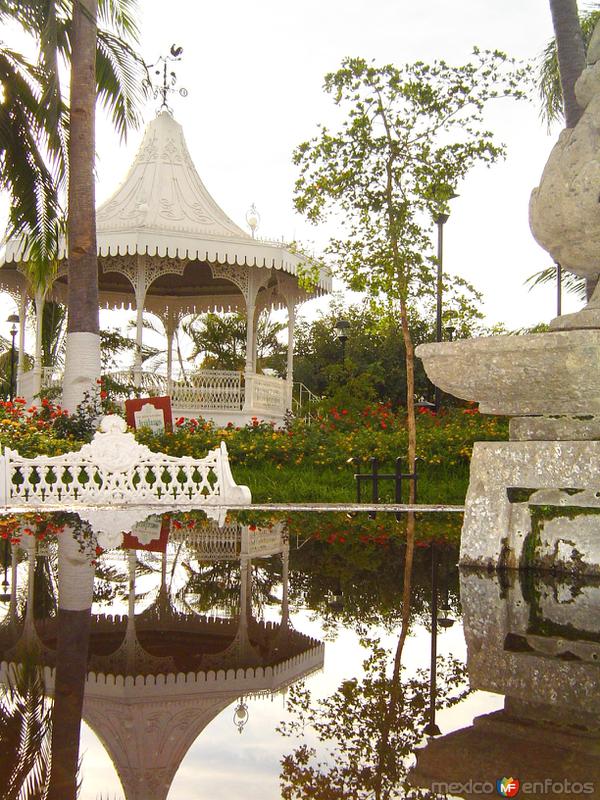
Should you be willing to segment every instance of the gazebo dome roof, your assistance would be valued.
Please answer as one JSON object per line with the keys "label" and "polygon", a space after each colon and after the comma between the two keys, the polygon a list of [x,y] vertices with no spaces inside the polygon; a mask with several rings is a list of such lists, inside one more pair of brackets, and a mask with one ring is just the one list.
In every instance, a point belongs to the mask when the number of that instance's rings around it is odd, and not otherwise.
{"label": "gazebo dome roof", "polygon": [[163,110],[147,126],[139,149],[123,183],[97,210],[98,253],[106,255],[128,252],[164,254],[165,237],[172,241],[166,246],[171,254],[191,258],[204,257],[199,241],[235,240],[246,245],[254,240],[230,219],[210,195],[199,176],[189,154],[182,128],[167,111]]}
{"label": "gazebo dome roof", "polygon": [[[123,182],[111,197],[97,209],[97,250],[102,262],[118,257],[141,256],[182,260],[189,262],[274,269],[297,277],[307,259],[291,251],[283,242],[272,242],[255,239],[233,222],[210,195],[199,176],[188,150],[182,128],[167,110],[163,110],[147,125],[140,147]],[[6,244],[3,261],[7,263],[23,261],[23,242],[19,239],[11,239]],[[321,272],[315,294],[331,291],[331,277]],[[201,275],[190,276],[194,286],[204,282]],[[178,293],[185,295],[195,294],[191,286],[186,290],[183,286]],[[103,286],[104,281],[100,275],[100,290],[115,291],[112,286]],[[66,258],[66,244],[61,245],[60,259]],[[110,263],[105,263],[102,272],[110,271]]]}

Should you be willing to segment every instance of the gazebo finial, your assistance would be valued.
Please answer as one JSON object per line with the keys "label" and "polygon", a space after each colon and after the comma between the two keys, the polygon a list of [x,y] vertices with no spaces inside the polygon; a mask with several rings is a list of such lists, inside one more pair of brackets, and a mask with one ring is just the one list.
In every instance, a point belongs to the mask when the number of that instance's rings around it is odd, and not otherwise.
{"label": "gazebo finial", "polygon": [[146,65],[148,70],[155,68],[153,73],[157,76],[162,76],[162,85],[154,86],[151,79],[148,77],[148,83],[153,95],[155,99],[161,98],[162,102],[158,110],[158,113],[164,109],[172,113],[172,109],[168,106],[167,99],[170,92],[177,92],[181,97],[186,97],[188,93],[187,89],[183,88],[176,89],[177,77],[174,70],[168,71],[168,64],[180,61],[183,53],[183,48],[172,43],[169,53],[165,56],[160,56],[156,63]]}

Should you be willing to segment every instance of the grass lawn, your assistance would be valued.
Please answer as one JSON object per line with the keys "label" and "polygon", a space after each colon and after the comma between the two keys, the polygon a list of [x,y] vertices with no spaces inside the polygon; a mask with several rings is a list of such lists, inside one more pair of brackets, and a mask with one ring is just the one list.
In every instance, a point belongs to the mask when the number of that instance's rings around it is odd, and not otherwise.
{"label": "grass lawn", "polygon": [[[254,502],[331,502],[335,503],[354,502],[357,497],[352,466],[339,470],[329,467],[313,467],[305,463],[288,467],[268,463],[261,466],[254,464],[250,466],[238,465],[233,466],[234,478],[238,484],[249,485]],[[418,503],[463,504],[468,482],[468,465],[460,465],[449,468],[439,465],[421,465],[419,470]],[[391,481],[381,482],[380,502],[393,502],[393,489]],[[367,483],[363,488],[363,502],[370,499],[370,487]],[[405,501],[409,485],[405,485]],[[388,472],[387,468],[380,468],[380,472]]]}

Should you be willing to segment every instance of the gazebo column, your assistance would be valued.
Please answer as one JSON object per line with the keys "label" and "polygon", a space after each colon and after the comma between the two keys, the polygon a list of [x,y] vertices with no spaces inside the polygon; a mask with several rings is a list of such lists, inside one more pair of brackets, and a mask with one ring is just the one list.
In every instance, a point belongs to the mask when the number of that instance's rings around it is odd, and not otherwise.
{"label": "gazebo column", "polygon": [[141,385],[142,371],[142,356],[143,334],[143,299],[141,302],[137,297],[137,291],[136,294],[136,348],[134,364],[134,384],[138,389]]}
{"label": "gazebo column", "polygon": [[245,370],[244,377],[245,387],[244,410],[247,413],[252,412],[253,386],[255,374],[254,353],[256,300],[258,292],[258,288],[255,281],[251,278],[248,283],[248,290],[246,299],[247,321],[246,354]]}
{"label": "gazebo column", "polygon": [[146,261],[144,257],[139,257],[138,268],[136,271],[134,284],[136,303],[136,349],[134,363],[134,384],[137,389],[142,385],[142,357],[143,335],[143,315],[145,299],[148,286],[146,278]]}
{"label": "gazebo column", "polygon": [[282,613],[281,623],[282,627],[285,626],[289,623],[289,539],[286,539],[282,553],[282,605],[281,609]]}
{"label": "gazebo column", "polygon": [[255,375],[257,372],[257,359],[258,337],[259,320],[264,307],[256,305],[254,313],[253,335],[252,352],[252,370]]}
{"label": "gazebo column", "polygon": [[293,369],[294,347],[295,342],[294,338],[295,316],[295,297],[290,297],[287,302],[288,312],[288,335],[287,358],[286,383],[286,402],[287,410],[292,411],[293,384]]}
{"label": "gazebo column", "polygon": [[17,395],[22,396],[22,385],[23,375],[25,371],[25,338],[27,307],[27,300],[28,298],[26,289],[22,288],[20,297],[19,310],[19,332],[17,378]]}
{"label": "gazebo column", "polygon": [[43,375],[42,360],[42,345],[43,323],[43,314],[45,303],[45,291],[38,290],[35,295],[36,325],[34,366],[33,371],[33,381],[31,389],[32,399],[41,392]]}
{"label": "gazebo column", "polygon": [[171,394],[172,388],[173,354],[173,349],[174,337],[177,326],[177,320],[169,309],[166,314],[165,325],[167,344],[167,390],[168,394]]}

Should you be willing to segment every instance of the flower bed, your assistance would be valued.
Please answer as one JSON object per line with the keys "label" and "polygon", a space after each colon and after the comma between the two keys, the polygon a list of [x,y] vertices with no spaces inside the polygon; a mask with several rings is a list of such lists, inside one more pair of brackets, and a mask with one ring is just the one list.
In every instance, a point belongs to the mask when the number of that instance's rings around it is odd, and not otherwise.
{"label": "flower bed", "polygon": [[[407,436],[405,416],[401,413],[394,413],[387,404],[369,405],[358,412],[335,407],[308,426],[303,420],[291,420],[285,428],[278,429],[255,418],[250,424],[242,428],[231,425],[220,429],[203,420],[177,420],[174,432],[156,436],[145,430],[138,432],[138,439],[151,447],[175,455],[196,455],[216,446],[220,440],[226,441],[232,464],[274,464],[282,467],[305,464],[345,469],[348,459],[358,457],[366,460],[375,456],[383,463],[389,463],[406,452]],[[474,441],[507,439],[507,422],[499,418],[480,415],[475,408],[444,410],[439,416],[425,409],[418,415],[417,454],[424,464],[454,466],[469,463]]]}
{"label": "flower bed", "polygon": [[[142,429],[136,433],[138,441],[168,455],[201,458],[222,441],[226,442],[232,467],[243,473],[239,479],[250,484],[256,500],[275,501],[352,499],[354,491],[348,459],[377,457],[382,465],[391,466],[396,458],[405,456],[407,445],[406,415],[393,412],[389,406],[378,404],[359,408],[334,407],[308,425],[302,420],[289,420],[285,428],[278,429],[256,418],[244,427],[227,426],[221,429],[202,419],[176,420],[173,432],[154,436],[149,429]],[[417,453],[420,459],[419,471],[430,483],[440,483],[442,474],[459,476],[461,485],[447,491],[430,492],[430,501],[460,502],[466,487],[466,470],[475,440],[506,440],[508,432],[506,420],[479,414],[474,408],[444,410],[438,416],[425,408],[417,417]],[[55,455],[78,449],[91,438],[92,425],[88,425],[89,408],[80,420],[47,400],[29,408],[18,398],[13,402],[0,402],[0,447],[11,447],[27,458],[38,454]],[[343,497],[331,493],[336,483],[343,484]],[[300,474],[306,485],[300,490]],[[281,491],[274,485],[281,481]]]}

